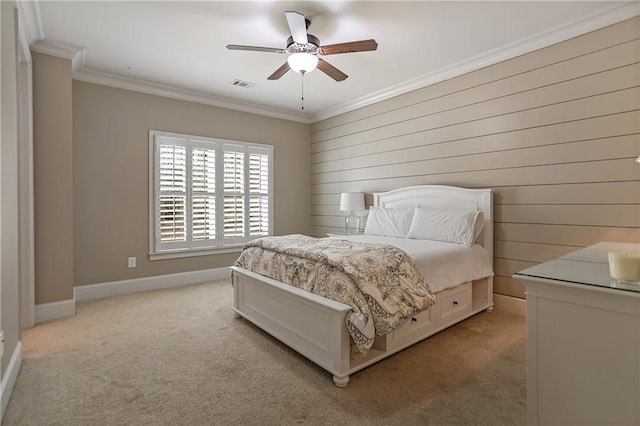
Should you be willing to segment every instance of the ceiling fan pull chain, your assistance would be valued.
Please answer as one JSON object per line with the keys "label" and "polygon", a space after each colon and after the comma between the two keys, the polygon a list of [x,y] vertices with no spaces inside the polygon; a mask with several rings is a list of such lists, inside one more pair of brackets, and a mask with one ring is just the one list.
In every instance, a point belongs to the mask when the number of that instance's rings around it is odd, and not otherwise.
{"label": "ceiling fan pull chain", "polygon": [[301,109],[304,110],[304,80],[305,72],[303,69],[301,72],[301,105],[302,105]]}

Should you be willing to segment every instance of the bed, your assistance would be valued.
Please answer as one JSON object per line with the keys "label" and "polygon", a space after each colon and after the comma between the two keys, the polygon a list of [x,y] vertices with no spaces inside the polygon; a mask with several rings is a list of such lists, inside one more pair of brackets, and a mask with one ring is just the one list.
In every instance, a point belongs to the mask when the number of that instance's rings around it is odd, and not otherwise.
{"label": "bed", "polygon": [[[366,235],[345,236],[333,235],[327,237],[344,240],[381,243],[395,245],[417,259],[425,253],[431,253],[426,260],[414,262],[435,294],[435,304],[405,320],[391,332],[377,337],[365,356],[353,342],[352,336],[345,323],[353,308],[349,305],[326,298],[237,266],[231,267],[234,292],[234,316],[245,318],[332,374],[336,387],[347,386],[350,375],[467,318],[484,310],[491,311],[493,307],[493,284],[491,267],[493,256],[493,218],[492,189],[473,189],[436,185],[424,185],[402,188],[387,192],[374,194],[373,205],[381,209],[425,208],[444,209],[451,211],[479,211],[480,228],[469,246],[438,241]],[[481,267],[482,272],[467,273],[478,256],[485,256],[489,266]],[[460,256],[461,249],[464,256],[473,254],[470,260]],[[453,276],[447,270],[456,272]]]}

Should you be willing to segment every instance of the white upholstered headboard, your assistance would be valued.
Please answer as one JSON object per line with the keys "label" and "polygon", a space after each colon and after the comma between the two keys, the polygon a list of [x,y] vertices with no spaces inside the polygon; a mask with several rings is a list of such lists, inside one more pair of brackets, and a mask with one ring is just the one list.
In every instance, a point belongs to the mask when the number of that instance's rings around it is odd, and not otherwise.
{"label": "white upholstered headboard", "polygon": [[472,189],[440,185],[422,185],[402,188],[386,192],[373,194],[373,202],[375,206],[391,208],[398,207],[414,207],[418,206],[440,208],[452,210],[482,210],[484,218],[484,226],[482,234],[478,242],[487,250],[493,261],[493,208],[492,189]]}

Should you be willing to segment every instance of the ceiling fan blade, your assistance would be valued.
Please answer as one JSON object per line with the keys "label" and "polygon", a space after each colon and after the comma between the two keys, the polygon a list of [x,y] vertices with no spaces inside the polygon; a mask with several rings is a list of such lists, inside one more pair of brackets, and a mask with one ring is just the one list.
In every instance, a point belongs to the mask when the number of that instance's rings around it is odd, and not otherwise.
{"label": "ceiling fan blade", "polygon": [[262,47],[254,46],[236,45],[230,44],[225,47],[230,50],[251,51],[265,52],[274,53],[287,53],[285,49],[280,48]]}
{"label": "ceiling fan blade", "polygon": [[287,11],[285,13],[288,24],[291,31],[291,34],[294,41],[299,44],[308,44],[306,18],[302,14],[292,11]]}
{"label": "ceiling fan blade", "polygon": [[320,58],[318,58],[318,63],[317,68],[326,74],[330,77],[339,82],[344,80],[349,77],[344,73],[336,68],[332,65]]}
{"label": "ceiling fan blade", "polygon": [[288,62],[285,62],[282,66],[278,68],[275,72],[268,77],[268,80],[275,80],[279,79],[285,74],[289,71],[290,68]]}
{"label": "ceiling fan blade", "polygon": [[334,44],[333,45],[321,46],[318,50],[319,54],[324,55],[328,55],[346,53],[368,51],[373,51],[377,49],[378,43],[373,39],[366,40],[362,40],[358,41]]}

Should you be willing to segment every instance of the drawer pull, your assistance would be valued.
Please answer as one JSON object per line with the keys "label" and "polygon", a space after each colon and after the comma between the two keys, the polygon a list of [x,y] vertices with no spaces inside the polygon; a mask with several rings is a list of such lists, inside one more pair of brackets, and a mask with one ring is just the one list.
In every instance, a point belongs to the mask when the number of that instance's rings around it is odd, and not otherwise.
{"label": "drawer pull", "polygon": [[453,305],[458,305],[458,301],[454,300],[453,303]]}

